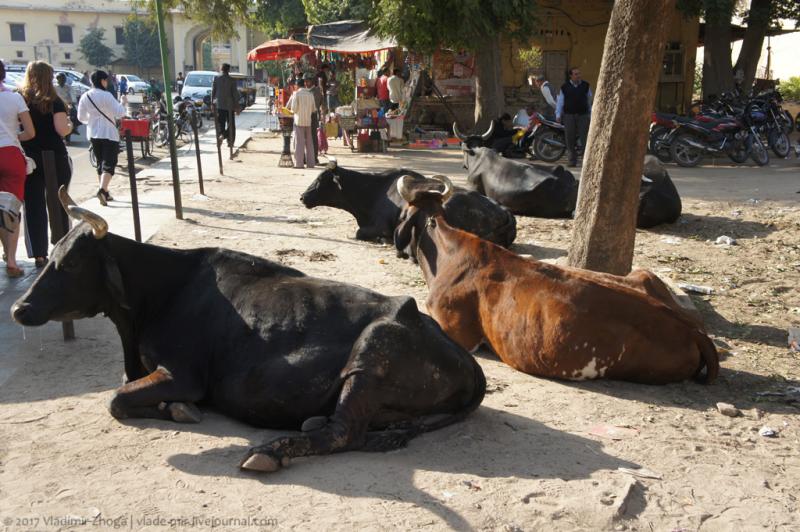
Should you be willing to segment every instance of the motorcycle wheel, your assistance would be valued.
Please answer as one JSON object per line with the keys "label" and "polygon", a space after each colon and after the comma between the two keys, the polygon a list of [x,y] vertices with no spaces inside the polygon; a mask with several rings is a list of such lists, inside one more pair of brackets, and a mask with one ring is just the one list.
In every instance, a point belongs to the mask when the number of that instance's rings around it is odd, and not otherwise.
{"label": "motorcycle wheel", "polygon": [[750,154],[746,146],[742,144],[728,149],[727,154],[732,161],[738,164],[744,163],[748,158]]}
{"label": "motorcycle wheel", "polygon": [[782,130],[773,129],[769,134],[768,141],[769,146],[778,158],[784,158],[788,156],[790,149],[790,141],[788,135]]}
{"label": "motorcycle wheel", "polygon": [[682,135],[674,139],[670,147],[670,154],[674,162],[683,167],[694,167],[698,165],[702,159],[703,153],[699,150],[690,146],[685,140],[690,137]]}
{"label": "motorcycle wheel", "polygon": [[533,147],[536,157],[543,161],[551,163],[557,161],[562,158],[566,150],[564,143],[563,136],[554,130],[549,130],[542,133],[535,138]]}
{"label": "motorcycle wheel", "polygon": [[669,145],[664,145],[663,142],[664,138],[669,135],[670,131],[668,128],[661,126],[657,126],[651,131],[648,143],[648,152],[658,158],[663,163],[671,162],[672,158],[670,152]]}
{"label": "motorcycle wheel", "polygon": [[759,166],[763,166],[769,163],[769,155],[766,146],[762,142],[758,141],[754,141],[750,152],[750,156],[753,161]]}

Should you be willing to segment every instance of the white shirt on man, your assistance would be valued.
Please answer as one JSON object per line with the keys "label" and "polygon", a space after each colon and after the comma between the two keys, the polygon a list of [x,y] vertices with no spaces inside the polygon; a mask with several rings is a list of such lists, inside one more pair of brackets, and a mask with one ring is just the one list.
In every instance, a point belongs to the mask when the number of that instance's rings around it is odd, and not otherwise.
{"label": "white shirt on man", "polygon": [[310,127],[312,124],[312,115],[316,110],[316,104],[314,94],[311,89],[306,88],[302,88],[294,92],[287,103],[287,107],[294,113],[294,125],[301,127]]}
{"label": "white shirt on man", "polygon": [[389,79],[387,83],[388,85],[390,100],[393,103],[400,103],[402,99],[402,95],[405,82],[402,78],[396,75],[392,75]]}
{"label": "white shirt on man", "polygon": [[20,147],[18,136],[20,129],[19,114],[29,111],[25,101],[19,93],[7,89],[0,91],[0,147],[15,146]]}
{"label": "white shirt on man", "polygon": [[548,81],[544,81],[540,88],[540,90],[547,104],[555,111],[557,106],[557,103],[554,98]]}
{"label": "white shirt on man", "polygon": [[[97,88],[93,88],[84,94],[79,103],[77,112],[79,121],[87,125],[88,139],[106,139],[116,142],[120,140],[118,128],[113,121],[125,115],[125,107],[114,98],[113,94],[105,90]],[[100,111],[106,115],[101,114]]]}

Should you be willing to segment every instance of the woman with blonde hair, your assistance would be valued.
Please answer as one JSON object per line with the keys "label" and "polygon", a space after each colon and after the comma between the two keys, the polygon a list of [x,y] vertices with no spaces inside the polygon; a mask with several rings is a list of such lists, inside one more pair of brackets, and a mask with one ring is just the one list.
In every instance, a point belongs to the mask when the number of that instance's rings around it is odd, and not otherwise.
{"label": "woman with blonde hair", "polygon": [[[64,140],[65,136],[72,132],[73,126],[68,117],[66,105],[57,94],[53,83],[54,75],[53,69],[46,61],[33,61],[28,64],[23,83],[19,90],[28,105],[33,123],[37,133],[35,138],[22,143],[26,154],[36,162],[36,169],[28,177],[25,183],[25,201],[26,245],[29,257],[34,258],[36,267],[41,268],[46,264],[48,251],[48,215],[46,205],[44,167],[41,154],[45,151],[53,151],[55,158],[55,166],[58,186],[68,186],[72,175],[71,163]],[[62,217],[65,225],[69,223],[66,213],[60,208],[57,215]]]}
{"label": "woman with blonde hair", "polygon": [[[7,201],[16,205],[9,205],[9,210],[0,210],[4,223],[6,218],[5,213],[18,212],[24,197],[24,186],[26,178],[26,161],[20,143],[35,137],[35,131],[28,108],[20,95],[4,86],[5,74],[5,66],[0,60],[0,194],[4,203]],[[0,224],[0,240],[2,244],[7,277],[21,277],[24,273],[15,260],[20,228],[16,220],[11,226]],[[22,124],[22,132],[19,131]]]}

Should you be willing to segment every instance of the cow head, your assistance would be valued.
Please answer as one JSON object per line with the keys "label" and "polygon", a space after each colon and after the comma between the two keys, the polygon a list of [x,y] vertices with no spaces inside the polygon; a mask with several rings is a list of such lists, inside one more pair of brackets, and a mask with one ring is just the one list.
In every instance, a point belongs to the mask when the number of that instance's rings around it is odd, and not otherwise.
{"label": "cow head", "polygon": [[100,216],[75,205],[63,186],[59,189],[59,198],[70,216],[84,222],[75,227],[57,243],[52,252],[50,260],[28,291],[14,303],[11,309],[12,318],[22,325],[39,326],[51,320],[64,321],[93,316],[108,309],[113,300],[124,303],[124,295],[120,272],[115,260],[109,256],[106,236],[108,228],[107,222]]}
{"label": "cow head", "polygon": [[341,207],[343,196],[343,186],[336,159],[331,158],[325,169],[318,176],[309,186],[300,197],[301,202],[309,209],[319,206]]}
{"label": "cow head", "polygon": [[[442,175],[433,176],[434,183],[428,182],[421,185],[413,176],[405,175],[397,180],[397,189],[399,194],[408,204],[401,215],[400,222],[394,231],[394,240],[398,255],[410,247],[416,257],[416,250],[420,237],[428,225],[435,226],[435,217],[444,215],[444,209],[443,205],[452,194],[453,190],[453,185],[447,177]],[[444,187],[440,191],[439,187]]]}
{"label": "cow head", "polygon": [[491,121],[487,130],[487,131],[480,135],[476,134],[467,136],[460,132],[456,122],[453,123],[453,133],[462,143],[462,149],[489,146],[489,142],[494,132],[494,128],[495,126],[494,121]]}

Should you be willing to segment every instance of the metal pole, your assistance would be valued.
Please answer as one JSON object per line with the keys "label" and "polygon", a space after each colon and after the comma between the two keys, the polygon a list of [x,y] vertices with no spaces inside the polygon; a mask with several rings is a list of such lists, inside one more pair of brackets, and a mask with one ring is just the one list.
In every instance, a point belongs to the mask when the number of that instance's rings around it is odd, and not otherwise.
{"label": "metal pole", "polygon": [[212,117],[215,127],[215,141],[218,155],[219,175],[224,175],[223,170],[223,166],[221,152],[221,144],[219,126],[218,119],[219,111],[216,107],[212,107]]}
{"label": "metal pole", "polygon": [[231,161],[234,157],[233,153],[234,151],[233,145],[234,143],[235,128],[234,119],[234,114],[233,110],[228,110],[228,136],[229,154],[229,158]]}
{"label": "metal pole", "polygon": [[[43,172],[45,181],[46,197],[46,204],[49,215],[50,227],[53,238],[59,240],[65,236],[69,230],[69,219],[58,199],[58,189],[59,187],[54,152],[48,150],[42,152],[42,156]],[[71,340],[75,338],[74,324],[73,321],[67,321],[62,323],[62,333],[64,340]]]}
{"label": "metal pole", "polygon": [[162,67],[162,71],[167,111],[167,121],[169,141],[171,165],[176,216],[177,219],[183,219],[178,165],[174,131],[175,129],[172,100],[170,86],[170,70],[168,60],[168,50],[164,25],[164,20],[162,0],[155,0],[156,14],[158,26],[160,44]]}
{"label": "metal pole", "polygon": [[136,182],[133,148],[130,129],[125,129],[125,136],[126,150],[128,162],[128,168],[131,196],[133,215],[135,239],[138,242],[142,242],[141,233],[137,187]]}
{"label": "metal pole", "polygon": [[202,170],[201,155],[199,141],[199,133],[197,125],[196,113],[197,113],[196,109],[191,109],[191,126],[193,131],[194,137],[197,165],[199,188],[200,194],[204,196],[204,187]]}

